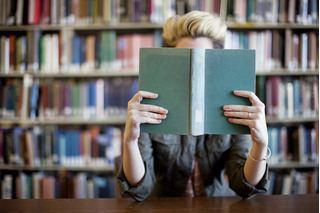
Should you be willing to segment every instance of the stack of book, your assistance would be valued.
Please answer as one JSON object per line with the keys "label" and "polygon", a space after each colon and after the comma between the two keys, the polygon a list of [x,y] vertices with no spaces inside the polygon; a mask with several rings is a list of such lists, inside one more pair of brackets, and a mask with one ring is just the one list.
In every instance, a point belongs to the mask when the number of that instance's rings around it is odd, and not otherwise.
{"label": "stack of book", "polygon": [[[262,96],[262,100],[264,100],[266,104],[266,114],[267,116],[279,119],[288,118],[307,118],[314,117],[319,115],[319,93],[318,95],[319,87],[318,76],[296,77],[288,77],[282,78],[278,76],[268,77],[265,81],[263,79],[256,82],[263,85],[258,85],[259,88],[265,88],[265,91],[259,91]],[[263,94],[266,94],[264,98]]]}
{"label": "stack of book", "polygon": [[317,193],[318,185],[319,187],[317,173],[315,172],[305,172],[293,170],[289,173],[280,173],[270,172],[270,187],[268,193],[268,194],[272,195],[273,194],[306,194]]}
{"label": "stack of book", "polygon": [[68,73],[81,72],[108,71],[129,70],[138,72],[139,56],[139,49],[142,47],[153,47],[161,44],[161,36],[159,33],[149,34],[143,34],[121,35],[117,36],[115,31],[104,31],[90,35],[77,35],[71,30],[62,30],[60,34],[56,33],[51,34],[45,33],[42,34],[38,29],[33,31],[28,31],[26,35],[19,36],[15,35],[1,36],[0,50],[0,73],[24,73],[27,71],[31,72],[52,73]]}
{"label": "stack of book", "polygon": [[288,30],[284,33],[278,30],[268,30],[264,31],[252,31],[248,32],[228,31],[225,42],[225,49],[256,49],[256,66],[257,72],[271,72],[276,69],[285,68],[292,72],[299,69],[303,71],[314,70],[318,67],[318,49],[316,32],[312,31],[298,34]]}
{"label": "stack of book", "polygon": [[310,24],[314,24],[318,23],[318,0],[284,1],[262,0],[227,0],[229,1],[221,0],[194,0],[192,1],[177,1],[177,13],[181,15],[188,11],[197,10],[207,11],[214,14],[219,15],[229,21],[241,23],[249,22],[278,23],[289,23]]}
{"label": "stack of book", "polygon": [[82,172],[75,175],[67,173],[65,176],[55,176],[51,174],[47,174],[42,172],[27,173],[21,172],[16,176],[9,174],[5,174],[1,182],[1,191],[2,189],[1,198],[4,199],[10,199],[14,198],[19,199],[42,199],[65,198],[111,198],[116,196],[115,180],[113,176],[109,175],[104,176],[91,174]]}
{"label": "stack of book", "polygon": [[268,127],[269,141],[269,146],[271,150],[272,154],[268,162],[271,164],[295,162],[305,163],[310,162],[319,163],[319,142],[318,138],[319,136],[318,127],[318,123],[315,123],[307,126],[299,125],[298,127],[294,126],[276,126]]}
{"label": "stack of book", "polygon": [[50,25],[75,25],[100,24],[124,22],[143,22],[162,23],[169,17],[175,14],[175,6],[176,0],[154,0],[150,1],[140,0],[127,1],[121,0],[57,0],[18,0],[8,1],[2,0],[0,3],[1,7],[0,25]]}
{"label": "stack of book", "polygon": [[4,83],[0,82],[0,93],[1,97],[0,104],[0,118],[11,119],[15,118],[26,119],[54,119],[59,118],[94,119],[102,119],[114,116],[125,116],[128,102],[138,90],[138,79],[135,77],[114,77],[105,79],[99,78],[95,78],[88,81],[80,80],[77,81],[73,79],[67,80],[60,80],[46,79],[42,81],[35,79],[28,84],[22,85],[22,81],[17,79]]}
{"label": "stack of book", "polygon": [[19,127],[16,127],[12,129],[0,129],[0,164],[4,165],[19,166],[28,166],[32,168],[36,168],[41,166],[45,166],[49,167],[54,165],[64,167],[74,167],[113,168],[115,156],[116,157],[121,155],[121,146],[122,136],[121,129],[110,126],[105,128],[96,126],[85,130],[73,129],[63,129],[51,126],[47,126],[42,128],[38,127],[34,127],[31,129],[23,129]]}

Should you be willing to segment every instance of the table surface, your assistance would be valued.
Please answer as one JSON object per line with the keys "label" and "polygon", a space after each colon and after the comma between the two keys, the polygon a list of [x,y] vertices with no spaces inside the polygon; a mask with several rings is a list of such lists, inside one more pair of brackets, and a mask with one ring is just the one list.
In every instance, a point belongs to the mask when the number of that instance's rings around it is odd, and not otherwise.
{"label": "table surface", "polygon": [[7,213],[17,212],[22,213],[40,212],[51,213],[87,213],[91,212],[100,213],[127,213],[140,212],[144,213],[148,212],[155,213],[175,213],[202,212],[200,213],[213,212],[217,213],[222,212],[251,213],[249,212],[262,213],[269,212],[276,213],[294,213],[299,212],[308,213],[319,212],[319,194],[310,194],[308,195],[258,195],[250,199],[244,200],[239,197],[208,197],[186,198],[149,198],[142,202],[137,202],[130,198],[82,199],[38,199],[20,200],[16,199],[12,200],[0,200],[0,212]]}

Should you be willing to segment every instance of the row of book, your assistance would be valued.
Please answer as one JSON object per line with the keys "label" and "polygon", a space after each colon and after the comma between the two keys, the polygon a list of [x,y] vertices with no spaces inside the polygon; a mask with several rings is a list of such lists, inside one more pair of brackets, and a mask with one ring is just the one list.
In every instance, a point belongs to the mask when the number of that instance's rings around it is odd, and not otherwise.
{"label": "row of book", "polygon": [[59,24],[63,25],[84,24],[114,23],[125,22],[141,22],[162,23],[168,18],[177,14],[182,15],[189,11],[196,10],[203,10],[220,16],[225,20],[243,23],[248,22],[292,23],[309,24],[313,24],[318,23],[318,0],[293,0],[289,1],[267,0],[189,0],[135,0],[131,1],[117,0],[18,0],[9,1],[1,0],[0,3],[2,9],[0,19],[0,25],[20,25]]}
{"label": "row of book", "polygon": [[289,23],[310,24],[314,24],[318,23],[319,9],[318,0],[291,0],[287,1],[271,0],[176,0],[177,15],[182,15],[189,11],[198,10],[206,11],[219,16],[226,21],[244,23],[248,22],[265,23]]}
{"label": "row of book", "polygon": [[318,76],[292,77],[288,77],[272,76],[268,77],[262,76],[257,77],[257,94],[260,99],[265,103],[266,107],[266,115],[271,117],[280,119],[287,118],[314,117],[319,116],[319,80]]}
{"label": "row of book", "polygon": [[162,23],[169,17],[175,15],[175,0],[151,0],[153,1],[139,0],[128,1],[122,0],[14,0],[10,1],[2,0],[0,2],[1,8],[0,25],[49,25],[47,24],[58,25],[104,24],[124,22],[141,22]]}
{"label": "row of book", "polygon": [[[28,31],[26,36],[19,36],[13,35],[5,36],[1,36],[0,49],[0,72],[4,73],[15,72],[22,72],[30,71],[48,73],[71,72],[87,72],[112,70],[138,70],[139,64],[139,49],[143,47],[158,47],[162,46],[161,34],[158,31],[153,34],[145,34],[117,35],[115,31],[103,31],[99,33],[90,35],[79,35],[70,30],[64,30],[59,34],[41,34],[41,31]],[[313,31],[297,34],[288,29],[284,34],[277,30],[268,30],[264,31],[251,31],[247,33],[234,31],[228,31],[225,42],[225,49],[256,49],[256,64],[257,72],[262,71],[271,71],[272,69],[285,67],[291,71],[298,69],[306,70],[318,68],[318,41],[316,33]]]}
{"label": "row of book", "polygon": [[272,154],[269,160],[269,164],[274,164],[286,162],[291,162],[291,161],[304,163],[309,162],[319,162],[319,134],[318,123],[312,125],[286,126],[268,126],[269,142],[269,146]]}
{"label": "row of book", "polygon": [[74,31],[68,30],[62,30],[60,34],[56,33],[50,34],[43,34],[38,30],[33,31],[28,31],[26,35],[19,36],[17,35],[1,36],[0,49],[0,72],[4,73],[15,72],[23,73],[29,71],[48,73],[71,72],[92,72],[96,70],[108,71],[121,70],[138,70],[139,62],[139,49],[142,47],[152,47],[161,45],[161,36],[159,32],[152,34],[144,34],[116,35],[116,31],[104,31],[89,35],[74,34]]}
{"label": "row of book", "polygon": [[318,180],[319,180],[317,172],[313,171],[303,171],[291,170],[291,172],[290,173],[278,172],[272,171],[269,173],[270,187],[267,193],[271,195],[276,194],[311,194],[318,193],[319,189],[319,187]]}
{"label": "row of book", "polygon": [[118,116],[125,116],[128,102],[138,90],[138,79],[135,77],[115,77],[113,78],[99,78],[87,80],[76,80],[72,79],[68,80],[49,79],[43,80],[29,78],[29,80],[24,79],[24,85],[20,79],[15,79],[4,82],[0,80],[0,94],[2,98],[0,98],[0,118],[11,119],[17,118],[24,119],[47,119],[62,118],[95,119],[101,119]]}
{"label": "row of book", "polygon": [[262,71],[272,71],[273,69],[286,68],[293,72],[294,70],[301,69],[305,71],[308,69],[315,69],[318,65],[318,37],[315,31],[312,31],[300,33],[292,32],[293,31],[288,29],[284,32],[277,30],[255,31],[246,32],[232,31],[227,31],[227,34],[225,42],[225,49],[256,49],[256,66],[257,72]]}
{"label": "row of book", "polygon": [[81,172],[76,174],[56,175],[48,174],[41,172],[24,173],[20,171],[17,175],[9,174],[2,175],[1,184],[1,199],[43,199],[66,198],[112,198],[116,197],[116,187],[114,175],[105,175],[105,176],[86,173]]}
{"label": "row of book", "polygon": [[59,128],[55,126],[38,127],[36,126],[27,130],[20,127],[16,127],[8,129],[0,129],[0,164],[9,165],[37,167],[42,166],[53,166],[55,165],[63,167],[95,167],[99,168],[114,167],[114,160],[116,157],[121,155],[121,149],[122,133],[120,128],[110,126],[106,127],[97,126],[84,129],[73,129]]}

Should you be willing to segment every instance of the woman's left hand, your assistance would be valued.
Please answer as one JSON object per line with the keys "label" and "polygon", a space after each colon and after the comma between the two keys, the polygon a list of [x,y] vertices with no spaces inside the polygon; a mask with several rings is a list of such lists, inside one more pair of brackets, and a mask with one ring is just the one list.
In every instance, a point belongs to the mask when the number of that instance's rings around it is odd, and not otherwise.
{"label": "woman's left hand", "polygon": [[266,146],[268,145],[268,135],[266,122],[265,115],[265,107],[264,103],[260,101],[260,100],[253,92],[247,91],[234,91],[234,94],[237,96],[249,98],[249,99],[252,104],[251,106],[239,105],[226,105],[223,107],[225,111],[224,114],[225,116],[229,117],[228,119],[231,123],[244,125],[249,127],[250,129],[252,141],[257,143],[257,145],[261,145]]}

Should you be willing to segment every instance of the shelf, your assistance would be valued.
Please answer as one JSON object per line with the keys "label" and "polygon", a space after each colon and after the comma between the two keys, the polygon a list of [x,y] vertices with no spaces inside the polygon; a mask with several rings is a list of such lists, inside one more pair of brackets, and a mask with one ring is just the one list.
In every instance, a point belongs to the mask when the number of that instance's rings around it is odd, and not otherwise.
{"label": "shelf", "polygon": [[267,116],[266,119],[267,124],[284,124],[301,123],[309,123],[318,122],[319,120],[319,115],[312,117],[303,117],[285,118],[275,118]]}
{"label": "shelf", "polygon": [[[158,30],[162,30],[163,24],[158,24],[145,22],[143,23],[125,23],[103,24],[86,24],[80,25],[82,24],[74,25],[34,25],[12,26],[0,26],[0,31],[29,31],[33,30],[50,31],[56,31],[68,29],[72,30],[81,31],[107,30]],[[314,24],[302,24],[292,23],[294,24],[286,23],[263,23],[265,22],[257,23],[241,23],[227,22],[228,29],[234,30],[235,29],[255,29],[259,30],[270,29],[318,29],[320,25]]]}
{"label": "shelf", "polygon": [[102,30],[141,30],[146,29],[153,30],[157,29],[161,30],[163,25],[162,24],[158,24],[150,23],[144,22],[146,23],[126,23],[104,24],[92,24],[86,25],[88,24],[80,25],[34,25],[12,26],[0,26],[0,31],[30,31],[35,30],[48,31],[71,30],[87,31]]}
{"label": "shelf", "polygon": [[0,165],[0,170],[7,170],[14,171],[18,170],[31,171],[69,171],[88,172],[96,172],[109,173],[113,173],[114,171],[114,167],[112,166],[95,167],[91,166],[81,167],[75,167],[55,166],[25,166],[7,165]]}
{"label": "shelf", "polygon": [[[44,78],[93,78],[116,77],[137,77],[139,74],[138,70],[116,70],[102,71],[98,70],[93,72],[74,72],[44,73],[40,72],[38,73],[27,71],[24,73],[19,73],[18,71],[14,71],[7,74],[0,73],[0,78],[22,78],[27,74],[33,77]],[[298,69],[290,71],[290,70],[282,68],[282,69],[261,70],[257,70],[256,76],[314,76],[319,75],[319,69],[310,69],[306,70]]]}
{"label": "shelf", "polygon": [[24,126],[37,125],[124,125],[126,121],[126,116],[122,115],[123,116],[114,116],[102,119],[90,119],[92,120],[82,119],[70,118],[50,119],[42,120],[38,119],[34,120],[28,119],[23,120],[19,119],[0,119],[0,124],[3,126],[20,125]]}
{"label": "shelf", "polygon": [[304,168],[319,168],[319,163],[313,162],[302,163],[300,162],[284,162],[280,163],[274,164],[269,164],[269,168],[272,169],[287,169]]}
{"label": "shelf", "polygon": [[114,71],[105,71],[85,72],[79,72],[51,73],[41,73],[28,72],[24,73],[12,72],[7,74],[1,73],[0,74],[0,78],[22,78],[27,74],[33,77],[44,78],[93,78],[114,77],[133,77],[138,76],[138,70],[118,70]]}
{"label": "shelf", "polygon": [[235,23],[229,22],[227,23],[228,29],[255,29],[260,30],[279,29],[318,29],[319,27],[319,25],[315,24],[303,24],[291,23],[293,24],[287,23],[263,23],[265,22],[257,23]]}
{"label": "shelf", "polygon": [[270,70],[257,70],[256,72],[256,76],[312,76],[319,75],[319,70],[317,69],[309,69],[305,70],[299,69],[292,70],[284,69],[272,69]]}

